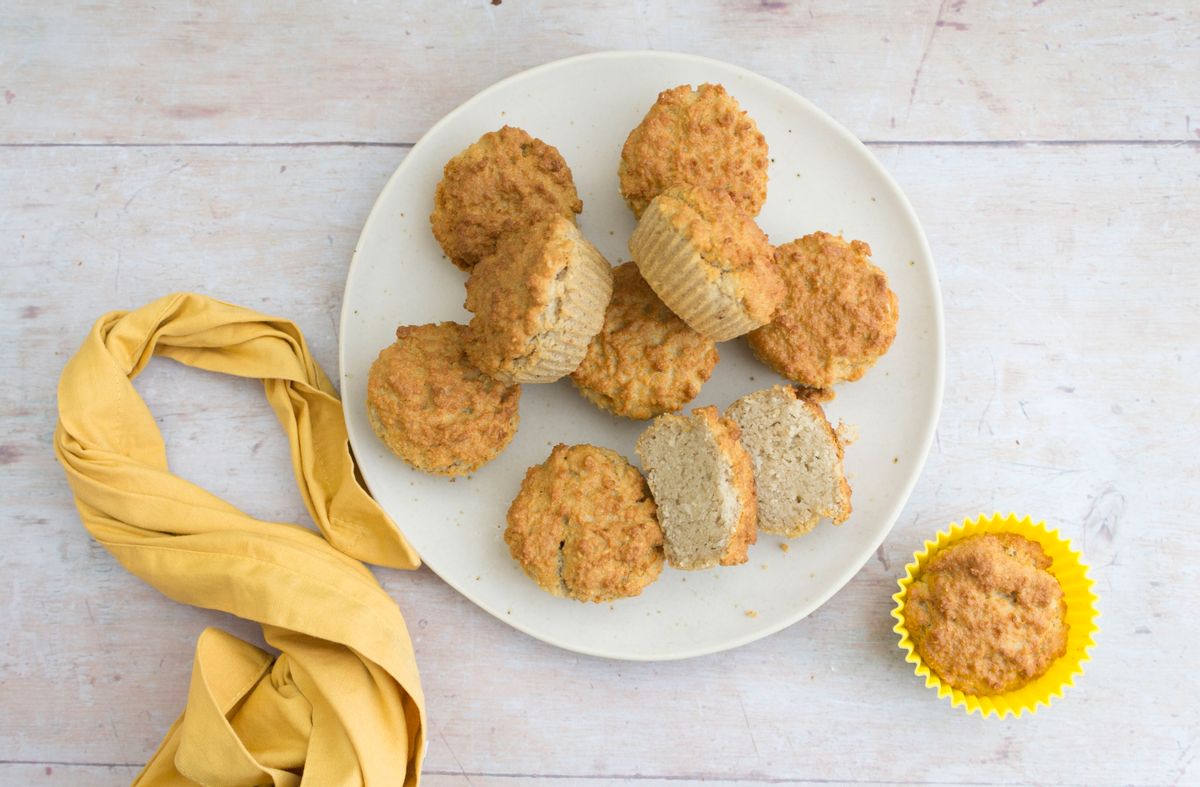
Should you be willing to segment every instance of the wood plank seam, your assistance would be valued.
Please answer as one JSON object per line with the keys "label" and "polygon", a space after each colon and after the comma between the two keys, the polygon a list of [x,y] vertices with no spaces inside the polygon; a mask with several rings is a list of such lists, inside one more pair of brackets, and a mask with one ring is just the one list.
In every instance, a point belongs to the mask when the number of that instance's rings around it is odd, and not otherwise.
{"label": "wood plank seam", "polygon": [[[913,140],[861,139],[862,144],[869,146],[1022,148],[1043,146],[1090,147],[1118,146],[1151,148],[1156,147],[1185,147],[1200,146],[1200,139],[1172,138],[1146,139],[1098,139],[1065,138],[1057,139],[946,140]],[[78,143],[44,142],[0,143],[0,149],[89,148],[151,149],[156,148],[306,148],[313,147],[388,148],[411,149],[416,142],[343,140],[339,141],[256,142],[184,142],[140,143],[84,142]]]}

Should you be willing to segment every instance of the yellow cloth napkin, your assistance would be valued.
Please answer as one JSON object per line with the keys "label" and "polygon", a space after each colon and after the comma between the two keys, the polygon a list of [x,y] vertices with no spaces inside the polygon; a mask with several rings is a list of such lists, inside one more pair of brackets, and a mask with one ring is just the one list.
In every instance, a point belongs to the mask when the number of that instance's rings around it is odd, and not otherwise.
{"label": "yellow cloth napkin", "polygon": [[[174,294],[130,312],[113,312],[101,318],[64,370],[58,388],[59,421],[54,440],[56,454],[65,469],[84,525],[127,569],[176,601],[223,611],[261,623],[266,641],[281,652],[277,658],[218,629],[205,630],[198,642],[186,708],[135,785],[397,785],[418,783],[425,738],[423,699],[411,644],[400,610],[359,560],[400,568],[418,567],[420,559],[356,480],[339,400],[294,324],[195,294]],[[156,353],[207,370],[263,379],[267,396],[289,438],[296,479],[310,513],[326,538],[297,525],[256,520],[201,488],[168,472],[164,443],[152,415],[130,382]]]}

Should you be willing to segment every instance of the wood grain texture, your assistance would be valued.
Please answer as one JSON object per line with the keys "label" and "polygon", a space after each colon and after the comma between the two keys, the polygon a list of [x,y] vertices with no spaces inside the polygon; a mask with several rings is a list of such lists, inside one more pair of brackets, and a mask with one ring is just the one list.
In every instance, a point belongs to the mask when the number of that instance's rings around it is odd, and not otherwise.
{"label": "wood grain texture", "polygon": [[33,0],[11,0],[0,9],[5,46],[0,51],[0,143],[310,142],[317,141],[413,142],[442,114],[502,77],[550,60],[605,49],[665,49],[708,55],[756,70],[800,92],[864,138],[880,140],[1156,139],[1200,142],[1200,5],[1184,0],[1147,5],[1086,2],[984,2],[961,0],[844,3],[743,0],[689,4],[686,9],[650,0],[627,3],[510,0],[496,6],[484,0],[332,3],[184,3],[54,4]]}
{"label": "wood grain texture", "polygon": [[[453,783],[458,773],[554,782],[570,777],[800,780],[813,777],[874,781],[938,781],[1163,783],[1193,775],[1196,733],[1195,623],[1180,602],[1200,592],[1200,547],[1191,539],[1196,468],[1200,270],[1190,263],[1191,221],[1200,205],[1195,149],[879,146],[875,152],[907,189],[932,239],[945,295],[948,344],[946,400],[937,442],[920,484],[878,557],[818,613],[774,637],[728,653],[678,663],[627,664],[574,656],[528,638],[486,615],[427,572],[376,572],[408,616],[429,703],[432,783]],[[49,448],[57,373],[94,318],[106,308],[134,306],[172,289],[193,288],[289,316],[304,328],[319,362],[335,368],[335,320],[347,259],[370,202],[403,151],[339,147],[291,149],[12,149],[0,153],[0,170],[9,186],[0,197],[0,258],[7,260],[3,320],[14,340],[0,349],[6,464],[5,519],[20,529],[0,556],[0,604],[8,623],[0,632],[0,761],[141,764],[181,707],[195,638],[204,625],[219,625],[256,640],[250,624],[167,602],[125,572],[83,532]],[[1063,526],[1096,568],[1104,615],[1101,648],[1083,681],[1053,711],[1016,723],[984,722],[949,710],[914,680],[895,647],[888,614],[894,577],[919,540],[950,520],[994,508],[1027,511]],[[285,444],[257,385],[156,361],[137,382],[165,432],[173,468],[260,517],[306,521],[292,485]],[[926,750],[895,746],[897,728],[913,724],[951,753],[931,758]],[[1099,728],[1110,734],[1103,754],[1081,760],[1062,751],[1091,741]]]}
{"label": "wood grain texture", "polygon": [[[306,4],[135,4],[59,6],[18,0],[0,6],[0,372],[1,519],[10,525],[0,558],[0,785],[128,783],[182,708],[196,635],[211,624],[258,642],[257,628],[243,621],[171,603],[126,573],[84,532],[50,448],[58,372],[98,315],[185,288],[294,319],[327,372],[336,372],[336,328],[348,258],[374,197],[411,142],[452,106],[499,78],[551,58],[606,48],[658,48],[705,53],[750,67],[796,89],[860,134],[909,195],[932,242],[946,305],[946,397],[936,441],[923,476],[891,536],[852,582],[814,615],[770,638],[730,652],[672,664],[628,664],[572,655],[528,638],[479,610],[427,571],[376,573],[407,615],[431,715],[427,785],[506,785],[910,783],[1188,784],[1200,780],[1200,625],[1189,607],[1200,594],[1200,546],[1194,536],[1200,431],[1200,268],[1195,263],[1196,218],[1200,213],[1200,6],[1183,2],[1119,9],[1078,2],[857,4],[731,2],[690,6],[686,19],[661,4],[517,2]],[[1093,564],[1103,611],[1101,641],[1086,675],[1056,706],[1020,721],[981,721],[936,700],[901,660],[888,616],[895,577],[921,540],[950,521],[991,509],[1024,511],[1059,525]],[[282,436],[258,385],[155,361],[136,383],[164,430],[171,467],[258,517],[306,523]],[[387,144],[310,145],[341,140]]]}
{"label": "wood grain texture", "polygon": [[0,784],[45,787],[105,787],[116,784],[128,784],[141,769],[141,766],[48,764],[44,763],[0,763]]}

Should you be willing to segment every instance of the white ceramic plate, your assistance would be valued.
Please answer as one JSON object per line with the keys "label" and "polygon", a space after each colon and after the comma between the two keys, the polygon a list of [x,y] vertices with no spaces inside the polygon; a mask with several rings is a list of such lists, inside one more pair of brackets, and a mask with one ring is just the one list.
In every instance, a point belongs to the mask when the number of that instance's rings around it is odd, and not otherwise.
{"label": "white ceramic plate", "polygon": [[[789,89],[743,69],[700,57],[654,52],[610,52],[553,62],[506,79],[472,98],[437,123],[406,156],[381,193],[364,227],[348,273],[340,330],[341,386],[350,438],[368,487],[434,572],[477,605],[521,631],[568,650],[614,658],[656,660],[690,657],[739,646],[782,629],[817,609],[857,572],[889,532],[919,475],[936,426],[943,386],[943,329],[939,288],[927,242],[907,199],[865,147],[834,121]],[[776,245],[820,229],[868,241],[899,298],[898,337],[889,353],[859,382],[842,385],[826,413],[856,426],[860,436],[846,451],[846,468],[853,490],[853,517],[837,528],[826,522],[782,551],[779,537],[762,534],[746,565],[699,572],[668,569],[638,597],[600,605],[555,598],[541,591],[512,560],[502,537],[506,512],[527,467],[544,461],[554,443],[591,443],[611,448],[636,461],[633,445],[644,424],[606,415],[578,395],[569,381],[523,387],[519,433],[504,453],[471,477],[452,481],[416,472],[386,450],[368,425],[365,403],[368,368],[380,350],[392,342],[396,325],[470,319],[462,307],[465,275],[444,258],[428,226],[434,191],[446,161],[488,131],[513,124],[557,147],[567,160],[584,203],[579,226],[614,265],[629,258],[626,243],[635,221],[618,193],[617,168],[623,141],[664,88],[706,82],[721,82],[757,122],[770,147],[769,196],[758,221]],[[755,361],[742,340],[719,344],[721,362],[693,405],[727,405],[739,396],[782,381]]]}

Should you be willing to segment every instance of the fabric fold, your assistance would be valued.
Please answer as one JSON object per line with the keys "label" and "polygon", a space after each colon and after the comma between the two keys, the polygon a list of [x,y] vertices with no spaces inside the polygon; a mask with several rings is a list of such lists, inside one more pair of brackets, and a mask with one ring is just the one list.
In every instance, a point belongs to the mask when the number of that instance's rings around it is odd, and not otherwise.
{"label": "fabric fold", "polygon": [[[53,441],[86,529],[130,571],[175,601],[224,611],[262,624],[266,642],[281,652],[277,658],[216,629],[207,629],[198,642],[187,707],[135,784],[356,785],[417,784],[424,745],[423,699],[411,644],[400,610],[359,560],[397,568],[416,568],[420,559],[356,479],[340,402],[295,324],[186,292],[168,296],[134,311],[109,313],[100,319],[63,372],[58,389],[59,421]],[[168,470],[164,444],[152,415],[130,382],[156,354],[208,371],[262,379],[265,393],[288,437],[296,482],[321,536],[296,524],[260,521]]]}

